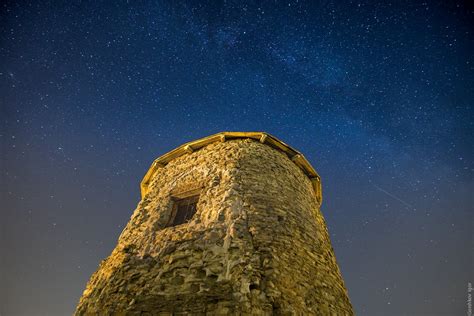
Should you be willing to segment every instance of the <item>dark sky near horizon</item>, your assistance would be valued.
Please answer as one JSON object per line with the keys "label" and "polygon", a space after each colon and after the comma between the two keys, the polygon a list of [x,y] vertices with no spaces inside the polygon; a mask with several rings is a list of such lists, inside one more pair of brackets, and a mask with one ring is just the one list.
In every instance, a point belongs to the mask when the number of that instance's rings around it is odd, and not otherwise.
{"label": "dark sky near horizon", "polygon": [[267,131],[304,153],[322,177],[324,200],[322,210],[353,306],[358,315],[464,315],[467,310],[467,285],[473,281],[473,149],[474,15],[472,7],[457,1],[344,1],[270,1],[247,3],[240,1],[181,2],[145,1],[3,2],[0,15],[1,189],[0,315],[71,315],[90,276],[110,253],[139,200],[139,183],[153,160],[182,143],[222,131]]}

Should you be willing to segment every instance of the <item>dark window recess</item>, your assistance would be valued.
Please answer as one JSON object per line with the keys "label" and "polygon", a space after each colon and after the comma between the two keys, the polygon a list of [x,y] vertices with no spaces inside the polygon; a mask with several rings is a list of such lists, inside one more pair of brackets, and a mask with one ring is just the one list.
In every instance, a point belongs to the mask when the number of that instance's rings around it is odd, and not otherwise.
{"label": "dark window recess", "polygon": [[174,199],[173,206],[172,215],[168,226],[174,226],[183,224],[189,222],[196,212],[197,203],[200,196],[192,196],[188,197],[179,199]]}

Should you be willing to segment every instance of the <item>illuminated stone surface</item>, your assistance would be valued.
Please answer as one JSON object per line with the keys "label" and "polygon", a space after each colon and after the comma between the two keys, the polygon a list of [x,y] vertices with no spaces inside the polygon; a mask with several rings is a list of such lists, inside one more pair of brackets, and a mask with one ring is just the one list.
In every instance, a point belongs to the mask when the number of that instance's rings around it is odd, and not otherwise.
{"label": "illuminated stone surface", "polygon": [[[240,138],[210,143],[198,150],[186,149],[186,153],[170,161],[151,176],[147,190],[128,224],[119,238],[118,245],[92,276],[76,310],[76,315],[98,314],[149,315],[229,315],[242,314],[267,315],[352,315],[353,311],[331,246],[327,230],[311,180],[284,152],[253,139]],[[173,198],[191,191],[200,193],[196,213],[189,223],[167,228],[173,208]]]}

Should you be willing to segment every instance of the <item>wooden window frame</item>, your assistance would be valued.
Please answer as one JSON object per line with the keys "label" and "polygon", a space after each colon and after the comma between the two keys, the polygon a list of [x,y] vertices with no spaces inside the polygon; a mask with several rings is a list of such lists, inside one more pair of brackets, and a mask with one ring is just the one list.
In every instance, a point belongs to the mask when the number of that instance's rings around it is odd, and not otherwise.
{"label": "wooden window frame", "polygon": [[[190,222],[197,212],[197,205],[199,201],[201,189],[194,189],[196,190],[191,190],[183,192],[172,194],[171,199],[172,206],[169,220],[166,226],[169,227],[173,227],[182,225],[186,224]],[[187,203],[191,204],[195,204],[195,209],[191,217],[181,223],[176,224],[175,222],[178,211],[180,206]]]}

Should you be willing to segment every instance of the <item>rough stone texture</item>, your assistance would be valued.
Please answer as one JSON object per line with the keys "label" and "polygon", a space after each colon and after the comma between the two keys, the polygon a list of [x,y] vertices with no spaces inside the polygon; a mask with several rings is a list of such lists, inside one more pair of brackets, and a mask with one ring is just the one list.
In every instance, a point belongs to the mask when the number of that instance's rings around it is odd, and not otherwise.
{"label": "rough stone texture", "polygon": [[[155,174],[148,192],[140,202],[131,219],[119,238],[118,245],[92,276],[76,310],[76,315],[246,315],[354,315],[330,242],[326,226],[309,179],[285,154],[271,147],[248,138],[213,143],[199,150],[173,160]],[[202,187],[196,213],[189,223],[173,227],[166,227],[172,208],[172,195],[198,187]]]}

